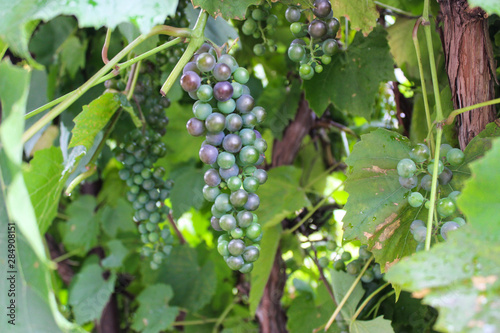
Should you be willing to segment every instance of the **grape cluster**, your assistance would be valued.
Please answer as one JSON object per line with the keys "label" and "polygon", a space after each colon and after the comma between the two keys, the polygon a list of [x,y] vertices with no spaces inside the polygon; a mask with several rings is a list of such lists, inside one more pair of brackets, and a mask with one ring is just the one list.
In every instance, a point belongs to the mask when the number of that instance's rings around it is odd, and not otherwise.
{"label": "grape cluster", "polygon": [[200,160],[211,167],[204,175],[205,185],[203,189],[203,195],[207,201],[213,202],[211,224],[215,230],[226,232],[218,238],[218,250],[230,268],[245,273],[250,272],[259,255],[259,242],[262,237],[262,233],[257,216],[253,213],[259,206],[260,200],[255,191],[268,180],[266,170],[255,168],[264,161],[267,144],[258,131],[253,128],[265,119],[266,112],[262,107],[256,106],[248,87],[244,85],[249,80],[249,72],[244,68],[239,66],[235,59],[229,54],[222,54],[216,59],[210,46],[205,44],[197,52],[191,62],[187,63],[180,80],[182,88],[196,101],[193,106],[194,117],[187,122],[187,132],[193,136],[206,136],[199,153]]}
{"label": "grape cluster", "polygon": [[261,41],[253,46],[253,51],[256,56],[260,56],[264,55],[266,51],[274,52],[276,48],[275,42],[273,39],[269,38],[267,34],[274,31],[278,23],[278,17],[275,15],[270,13],[271,6],[267,3],[260,6],[250,6],[247,10],[246,19],[241,28],[242,33],[245,35],[252,36]]}
{"label": "grape cluster", "polygon": [[292,6],[287,8],[285,15],[287,21],[291,23],[290,30],[295,37],[288,49],[288,55],[291,60],[295,62],[300,63],[299,72],[300,77],[305,80],[309,80],[313,77],[315,72],[320,74],[323,70],[323,65],[329,64],[332,60],[332,56],[339,51],[339,43],[336,36],[340,26],[339,20],[332,15],[330,0],[315,0],[313,5],[312,12],[313,19],[307,23],[301,22],[301,18],[308,16],[301,13],[310,9],[302,10],[298,7]]}
{"label": "grape cluster", "polygon": [[[417,208],[423,205],[426,209],[430,209],[430,200],[426,197],[431,190],[432,178],[435,162],[431,157],[430,151],[429,147],[424,144],[418,144],[410,151],[409,158],[402,159],[398,162],[397,169],[400,185],[409,190],[417,188],[417,190],[408,194],[407,199],[410,206]],[[438,161],[438,186],[443,186],[448,184],[453,178],[453,173],[447,166],[460,166],[464,161],[465,157],[463,152],[457,148],[453,148],[447,144],[440,145],[440,152],[444,157]],[[460,191],[453,191],[446,197],[440,197],[436,204],[436,211],[441,220],[457,215],[456,199],[460,195]],[[437,227],[433,232],[439,232],[443,239],[447,239],[449,231],[457,229],[465,223],[464,217],[456,216],[449,221],[439,221]],[[427,233],[427,228],[422,220],[414,220],[410,227],[410,231],[415,239],[418,243],[417,250],[423,249]],[[438,193],[442,193],[440,187]]]}
{"label": "grape cluster", "polygon": [[[156,83],[150,75],[144,75],[136,87],[135,99],[142,106],[141,111],[146,122],[143,130],[135,129],[126,135],[124,140],[115,148],[114,152],[117,160],[123,164],[124,168],[119,171],[120,178],[125,181],[128,186],[127,199],[132,205],[135,211],[134,219],[137,223],[143,245],[141,252],[145,257],[151,257],[150,267],[156,270],[163,260],[171,251],[173,239],[168,226],[164,226],[163,222],[166,221],[169,210],[163,203],[168,196],[172,187],[172,182],[164,180],[165,170],[161,167],[155,167],[154,163],[166,154],[166,146],[160,139],[165,133],[165,127],[168,123],[168,119],[165,115],[164,108],[169,106],[170,102],[166,99],[159,96]],[[146,70],[143,74],[148,74]]]}
{"label": "grape cluster", "polygon": [[156,57],[156,61],[158,65],[162,66],[167,64],[174,65],[176,64],[184,52],[185,50],[184,46],[182,44],[178,44],[168,49],[167,49],[162,53],[157,53]]}

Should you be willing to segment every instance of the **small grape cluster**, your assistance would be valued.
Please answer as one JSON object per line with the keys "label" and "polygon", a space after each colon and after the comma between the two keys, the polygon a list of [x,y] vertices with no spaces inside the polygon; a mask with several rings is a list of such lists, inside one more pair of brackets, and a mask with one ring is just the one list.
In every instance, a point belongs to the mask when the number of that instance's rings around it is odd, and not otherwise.
{"label": "small grape cluster", "polygon": [[285,15],[287,21],[291,23],[290,30],[295,37],[288,49],[288,55],[291,60],[295,62],[300,63],[299,72],[300,77],[305,80],[309,80],[313,77],[315,72],[320,74],[323,70],[323,65],[329,64],[332,60],[332,56],[339,51],[339,43],[336,36],[340,26],[339,20],[332,15],[330,0],[315,0],[312,9],[313,19],[307,23],[300,22],[302,17],[302,12],[310,9],[302,10],[298,7],[292,6],[287,8]]}
{"label": "small grape cluster", "polygon": [[[408,194],[407,199],[410,206],[417,208],[423,205],[426,209],[430,209],[430,201],[426,196],[431,190],[435,162],[431,157],[430,150],[428,146],[424,144],[418,144],[410,151],[409,158],[402,159],[398,162],[397,169],[400,185],[409,190],[416,188],[418,190]],[[453,177],[453,173],[447,166],[460,166],[464,161],[465,157],[463,152],[457,148],[453,148],[447,144],[440,145],[440,152],[444,157],[438,161],[438,186],[448,185]],[[441,219],[445,219],[457,213],[456,201],[461,192],[453,191],[446,197],[441,197],[436,204],[436,210],[438,215]],[[417,247],[417,251],[423,249],[427,233],[427,228],[422,220],[414,220],[410,226],[410,230],[415,240],[419,243]],[[457,216],[450,221],[439,221],[435,231],[439,231],[443,239],[446,240],[449,232],[456,229],[465,224],[463,217]],[[425,195],[420,192],[420,188],[425,191]]]}
{"label": "small grape cluster", "polygon": [[164,180],[165,170],[161,167],[155,167],[154,163],[166,154],[166,145],[160,140],[166,131],[165,127],[168,123],[168,119],[165,114],[164,109],[170,105],[170,101],[157,93],[157,82],[148,74],[147,66],[136,87],[134,97],[141,106],[141,111],[146,122],[143,129],[136,128],[126,135],[122,143],[117,146],[114,151],[117,160],[123,164],[124,168],[119,171],[120,178],[125,181],[128,186],[126,197],[135,210],[134,219],[137,223],[143,245],[141,252],[145,257],[151,257],[150,267],[156,270],[163,260],[171,251],[173,239],[168,226],[164,226],[163,222],[166,221],[169,209],[163,202],[169,195],[173,182]]}
{"label": "small grape cluster", "polygon": [[274,31],[278,23],[278,17],[275,15],[270,13],[271,6],[267,3],[260,6],[250,6],[247,10],[245,17],[247,17],[241,28],[242,33],[245,35],[252,36],[256,39],[260,39],[262,41],[254,45],[253,51],[256,56],[263,56],[267,51],[274,52],[276,49],[275,41],[267,36],[269,33]]}
{"label": "small grape cluster", "polygon": [[194,117],[187,122],[187,132],[193,136],[206,136],[199,153],[200,160],[211,167],[204,175],[205,184],[202,194],[206,200],[213,202],[211,224],[215,230],[227,232],[218,238],[218,250],[230,268],[245,273],[250,272],[259,255],[259,242],[262,237],[262,232],[257,216],[253,212],[260,206],[260,200],[255,191],[268,180],[266,171],[255,167],[264,162],[267,143],[253,127],[264,121],[266,113],[262,107],[256,106],[248,87],[244,85],[249,80],[249,72],[244,68],[239,66],[235,59],[229,54],[219,55],[217,62],[212,48],[208,45],[204,44],[190,62],[186,64],[180,81],[182,87],[196,101],[193,106]]}

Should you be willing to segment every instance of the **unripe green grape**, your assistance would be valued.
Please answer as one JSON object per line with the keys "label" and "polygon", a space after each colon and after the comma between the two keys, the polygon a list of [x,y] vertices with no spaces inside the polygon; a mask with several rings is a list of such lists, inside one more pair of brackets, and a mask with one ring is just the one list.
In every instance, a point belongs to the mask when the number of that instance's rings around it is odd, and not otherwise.
{"label": "unripe green grape", "polygon": [[346,265],[346,270],[348,274],[356,276],[360,271],[359,263],[355,261],[353,261]]}
{"label": "unripe green grape", "polygon": [[230,202],[235,208],[239,208],[244,206],[247,203],[248,199],[248,194],[245,190],[241,189],[238,190],[230,194]]}
{"label": "unripe green grape", "polygon": [[211,100],[213,97],[213,90],[211,86],[207,84],[204,84],[200,86],[196,92],[196,94],[199,100],[203,102],[207,102]]}
{"label": "unripe green grape", "polygon": [[447,161],[453,166],[457,166],[463,163],[465,158],[465,156],[463,152],[460,149],[456,148],[452,148],[447,152],[446,157]]}
{"label": "unripe green grape", "polygon": [[245,263],[239,270],[239,272],[244,273],[250,273],[253,269],[253,263]]}
{"label": "unripe green grape", "polygon": [[330,64],[332,60],[332,58],[330,56],[326,55],[322,55],[321,58],[321,62],[326,65]]}
{"label": "unripe green grape", "polygon": [[158,241],[159,237],[158,233],[157,232],[153,232],[148,235],[148,240],[152,243],[154,243]]}
{"label": "unripe green grape", "polygon": [[[243,84],[247,83],[249,79],[249,75],[248,71],[244,68],[243,67],[239,67],[233,74],[233,77],[235,81],[241,84]],[[233,95],[234,97],[234,93],[233,91]]]}
{"label": "unripe green grape", "polygon": [[265,54],[266,48],[263,44],[255,44],[253,48],[253,51],[256,56],[261,56]]}
{"label": "unripe green grape", "polygon": [[196,118],[200,120],[205,120],[212,112],[212,107],[210,104],[206,103],[198,103],[193,106],[193,112]]}
{"label": "unripe green grape", "polygon": [[299,62],[304,58],[306,54],[304,46],[303,46],[299,44],[292,44],[288,49],[288,56],[290,59],[291,60],[295,62]]}
{"label": "unripe green grape", "polygon": [[367,260],[371,258],[372,257],[372,253],[368,250],[366,245],[364,245],[359,248],[359,258],[365,260]]}
{"label": "unripe green grape", "polygon": [[302,32],[303,28],[303,24],[299,22],[295,22],[290,25],[290,30],[294,35],[298,35]]}
{"label": "unripe green grape", "polygon": [[236,227],[238,228],[233,229],[230,233],[231,233],[231,237],[235,238],[233,239],[238,239],[243,237],[245,235],[244,231],[240,228]]}
{"label": "unripe green grape", "polygon": [[295,7],[288,7],[285,13],[285,17],[287,21],[293,24],[294,22],[298,22],[299,21],[301,16],[301,10]]}
{"label": "unripe green grape", "polygon": [[[427,169],[430,174],[433,175],[434,169],[434,160],[431,160],[429,164],[428,165]],[[444,165],[440,159],[438,162],[438,175],[442,173],[444,169]]]}
{"label": "unripe green grape", "polygon": [[418,163],[421,163],[426,161],[430,156],[430,150],[427,145],[420,143],[419,142],[410,152],[410,158],[414,161]]}
{"label": "unripe green grape", "polygon": [[326,268],[329,264],[330,261],[329,260],[327,257],[320,257],[318,260],[318,265],[323,268]]}
{"label": "unripe green grape", "polygon": [[414,233],[413,232],[417,229],[415,228],[421,227],[425,227],[425,223],[421,220],[415,220],[411,223],[410,228],[410,232]]}
{"label": "unripe green grape", "polygon": [[253,177],[246,177],[243,182],[243,187],[247,192],[252,193],[256,192],[259,186],[259,182],[257,178]]}
{"label": "unripe green grape", "polygon": [[411,176],[413,177],[404,178],[406,177],[399,177],[399,182],[401,186],[407,189],[411,189],[410,190],[416,187],[418,183],[418,178],[415,176]]}
{"label": "unripe green grape", "polygon": [[446,222],[441,226],[440,233],[444,240],[447,240],[449,232],[457,229],[461,227],[460,226],[457,222],[453,221],[450,221]]}
{"label": "unripe green grape", "polygon": [[255,246],[250,246],[246,248],[242,256],[245,261],[248,262],[255,262],[258,258],[260,254],[260,253],[259,249]]}
{"label": "unripe green grape", "polygon": [[454,218],[453,219],[454,223],[455,222],[460,226],[462,226],[466,224],[466,221],[461,217],[456,217]]}
{"label": "unripe green grape", "polygon": [[256,223],[253,223],[249,225],[246,230],[246,234],[249,239],[255,239],[261,235],[262,230],[260,225]]}
{"label": "unripe green grape", "polygon": [[350,252],[346,251],[344,251],[341,256],[341,259],[344,261],[348,261],[352,259],[352,256]]}
{"label": "unripe green grape", "polygon": [[441,144],[440,149],[440,156],[446,156],[448,152],[452,149],[454,148],[451,145],[447,144]]}
{"label": "unripe green grape", "polygon": [[448,196],[448,198],[452,200],[454,204],[456,204],[457,198],[461,193],[460,191],[455,191],[451,192]]}
{"label": "unripe green grape", "polygon": [[247,35],[251,35],[256,31],[257,27],[257,23],[252,18],[248,18],[243,24],[242,26],[242,30],[243,34]]}
{"label": "unripe green grape", "polygon": [[322,45],[322,49],[325,55],[331,56],[338,52],[339,48],[338,43],[335,39],[331,38],[329,38],[324,41]]}
{"label": "unripe green grape", "polygon": [[321,73],[323,70],[323,66],[322,66],[318,64],[317,64],[314,69],[316,73]]}
{"label": "unripe green grape", "polygon": [[441,198],[437,203],[437,211],[440,216],[445,217],[452,215],[456,210],[456,207],[452,200],[448,198]]}
{"label": "unripe green grape", "polygon": [[372,271],[370,270],[368,270],[362,275],[361,280],[362,282],[369,283],[373,281],[374,279],[374,275]]}
{"label": "unripe green grape", "polygon": [[230,231],[234,230],[237,226],[236,220],[233,216],[229,214],[224,214],[226,215],[221,216],[219,220],[219,224],[222,229],[226,231]]}
{"label": "unripe green grape", "polygon": [[220,193],[220,189],[217,187],[211,187],[207,185],[206,184],[203,188],[203,195],[206,200],[210,202],[214,202]]}
{"label": "unripe green grape", "polygon": [[238,257],[233,256],[229,256],[226,261],[227,264],[230,269],[234,270],[238,270],[242,268],[244,264],[244,261],[241,256],[236,256]]}
{"label": "unripe green grape", "polygon": [[225,113],[223,114],[228,114],[232,113],[235,109],[236,107],[236,103],[234,99],[230,99],[226,101],[218,101],[217,106],[220,112]]}
{"label": "unripe green grape", "polygon": [[232,167],[235,164],[236,160],[234,155],[230,153],[226,152],[222,152],[218,155],[217,159],[217,163],[221,169],[228,169]]}
{"label": "unripe green grape", "polygon": [[236,176],[232,176],[234,177],[230,177],[227,181],[227,184],[228,188],[232,191],[236,191],[240,189],[242,185],[242,182],[240,178]]}
{"label": "unripe green grape", "polygon": [[418,192],[412,192],[408,197],[408,202],[410,205],[411,206],[417,208],[415,207],[420,207],[423,203],[424,202],[424,198],[422,194]]}
{"label": "unripe green grape", "polygon": [[341,271],[345,270],[345,262],[343,260],[339,259],[334,262],[334,269],[338,271]]}
{"label": "unripe green grape", "polygon": [[399,176],[406,178],[412,177],[415,173],[417,169],[415,163],[410,159],[405,158],[405,159],[400,160],[397,165],[397,169]]}
{"label": "unripe green grape", "polygon": [[245,245],[243,241],[239,239],[232,239],[228,244],[228,250],[231,255],[235,256],[239,256],[243,253],[245,249]]}
{"label": "unripe green grape", "polygon": [[415,229],[413,232],[413,236],[416,242],[421,243],[425,241],[427,233],[427,228],[424,226],[420,226],[416,228]]}
{"label": "unripe green grape", "polygon": [[217,249],[220,255],[223,256],[229,256],[228,245],[228,241],[222,241],[217,244]]}

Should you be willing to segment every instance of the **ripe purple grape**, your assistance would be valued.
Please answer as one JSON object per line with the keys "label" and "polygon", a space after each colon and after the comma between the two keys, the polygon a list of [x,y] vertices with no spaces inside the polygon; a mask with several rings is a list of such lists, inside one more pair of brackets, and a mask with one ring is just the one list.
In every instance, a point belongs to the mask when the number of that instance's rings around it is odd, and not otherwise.
{"label": "ripe purple grape", "polygon": [[207,144],[201,147],[199,152],[199,156],[201,161],[206,164],[214,164],[217,160],[218,155],[218,151],[216,147]]}
{"label": "ripe purple grape", "polygon": [[192,118],[187,122],[186,127],[189,134],[196,137],[199,136],[203,135],[205,131],[205,126],[203,122],[198,119],[194,118]]}
{"label": "ripe purple grape", "polygon": [[187,92],[193,92],[197,90],[200,86],[201,82],[201,79],[198,74],[192,71],[187,71],[186,73],[181,76],[180,83],[182,88]]}
{"label": "ripe purple grape", "polygon": [[223,102],[228,101],[233,95],[233,86],[227,81],[223,81],[216,83],[213,90],[213,94],[216,100]]}

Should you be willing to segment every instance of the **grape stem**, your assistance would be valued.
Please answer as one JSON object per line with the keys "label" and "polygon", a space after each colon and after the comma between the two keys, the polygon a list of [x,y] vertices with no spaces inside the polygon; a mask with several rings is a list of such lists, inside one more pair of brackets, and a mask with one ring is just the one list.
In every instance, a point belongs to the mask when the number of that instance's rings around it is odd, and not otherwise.
{"label": "grape stem", "polygon": [[476,104],[462,108],[452,111],[444,123],[446,125],[451,125],[453,122],[456,116],[457,116],[468,111],[482,107],[491,105],[498,104],[500,103],[500,98],[499,98]]}
{"label": "grape stem", "polygon": [[371,263],[373,259],[373,254],[369,260],[368,260],[359,274],[356,278],[351,286],[344,296],[343,298],[330,318],[327,323],[324,330],[327,331],[333,323],[350,296],[361,279],[361,278]]}
{"label": "grape stem", "polygon": [[[92,87],[108,72],[123,58],[136,47],[151,36],[162,34],[170,34],[172,27],[162,26],[156,26],[147,34],[143,34],[138,37],[123,49],[104,66],[80,87],[69,94],[62,102],[36,122],[23,133],[22,138],[22,142],[25,143],[36,133],[58,116],[70,106]],[[184,31],[182,32],[179,37],[188,37],[185,35],[190,35],[189,29],[176,29]]]}
{"label": "grape stem", "polygon": [[[117,66],[120,71],[125,69],[138,62],[146,58],[163,50],[173,46],[183,41],[185,38],[175,38],[174,40],[170,41],[159,46],[146,52],[127,61],[119,64]],[[68,93],[30,112],[25,114],[24,118],[28,119],[58,104],[63,101],[77,91],[75,90]],[[114,77],[118,74],[115,69],[112,72],[102,77],[92,85],[92,87]]]}
{"label": "grape stem", "polygon": [[171,212],[170,212],[167,217],[169,222],[173,228],[179,239],[181,245],[187,243],[184,237],[181,232],[178,228],[174,220]]}
{"label": "grape stem", "polygon": [[237,303],[240,299],[239,297],[235,297],[233,300],[233,302],[228,305],[219,317],[216,322],[213,328],[212,333],[217,333],[220,326],[223,322],[224,320]]}
{"label": "grape stem", "polygon": [[205,39],[204,35],[204,31],[208,18],[208,14],[203,10],[201,10],[195,25],[191,33],[191,38],[187,47],[184,53],[179,60],[163,85],[160,90],[160,92],[164,97],[168,93],[182,71],[184,67],[190,60],[194,53],[203,43]]}
{"label": "grape stem", "polygon": [[[314,257],[310,256],[311,258],[314,262],[318,269],[320,276],[320,278],[323,282],[334,304],[337,305],[331,285],[328,282],[324,274],[323,268],[319,265],[317,253],[317,251],[312,242],[311,243],[311,247],[313,251],[314,255]],[[308,240],[310,241],[309,238],[308,236]]]}
{"label": "grape stem", "polygon": [[105,39],[103,47],[101,52],[101,56],[104,64],[106,64],[109,62],[108,55],[108,51],[110,43],[112,31],[111,28],[108,28],[107,30]]}
{"label": "grape stem", "polygon": [[359,315],[369,302],[370,301],[379,293],[387,287],[387,286],[391,283],[387,282],[386,283],[382,285],[368,296],[364,301],[358,308],[356,312],[354,314],[351,320],[351,324],[356,320]]}

